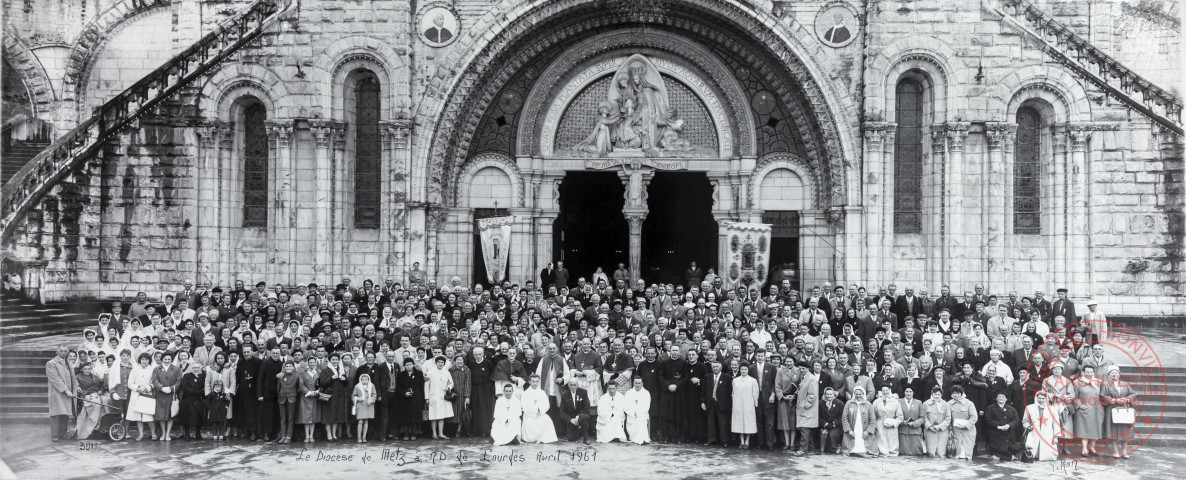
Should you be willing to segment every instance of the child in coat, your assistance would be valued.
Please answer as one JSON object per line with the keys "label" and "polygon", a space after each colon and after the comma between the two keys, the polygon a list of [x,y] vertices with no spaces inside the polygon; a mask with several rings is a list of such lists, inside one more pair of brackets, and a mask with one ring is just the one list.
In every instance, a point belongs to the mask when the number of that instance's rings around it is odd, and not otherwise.
{"label": "child in coat", "polygon": [[212,392],[205,397],[207,409],[207,422],[212,426],[213,436],[213,440],[219,441],[225,439],[226,431],[227,415],[231,400],[225,391],[221,380],[214,380],[212,388]]}

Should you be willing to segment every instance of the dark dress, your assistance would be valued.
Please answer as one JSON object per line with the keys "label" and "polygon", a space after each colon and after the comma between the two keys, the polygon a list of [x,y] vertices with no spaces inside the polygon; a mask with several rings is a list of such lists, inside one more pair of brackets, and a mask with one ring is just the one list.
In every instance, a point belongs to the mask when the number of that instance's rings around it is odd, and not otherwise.
{"label": "dark dress", "polygon": [[212,424],[216,424],[227,420],[228,407],[230,404],[230,400],[225,392],[221,394],[212,392],[205,397],[205,410],[207,413],[207,421]]}
{"label": "dark dress", "polygon": [[491,377],[494,372],[494,365],[488,357],[481,362],[475,361],[472,357],[468,357],[467,362],[471,375],[471,400],[472,416],[471,425],[476,436],[482,437],[489,436],[493,420],[493,410],[496,397],[494,390],[494,383]]}
{"label": "dark dress", "polygon": [[395,398],[397,409],[396,422],[400,425],[419,425],[423,420],[423,410],[425,403],[425,394],[424,390],[425,380],[422,372],[414,369],[410,372],[404,370],[397,374]]}
{"label": "dark dress", "polygon": [[328,366],[321,371],[318,383],[320,393],[330,395],[329,401],[320,401],[320,413],[321,423],[328,425],[347,423],[347,410],[352,392],[348,390],[349,381],[345,376],[342,368],[338,367],[339,374],[335,376],[333,370]]}
{"label": "dark dress", "polygon": [[[181,371],[175,366],[171,366],[166,369],[162,367],[154,368],[151,378],[154,393],[156,394],[156,409],[153,419],[160,422],[171,421],[173,416],[171,410],[173,401],[179,384],[181,379]],[[170,387],[172,391],[166,394],[161,390],[166,387]]]}
{"label": "dark dress", "polygon": [[200,428],[206,416],[206,403],[203,398],[204,392],[204,374],[197,374],[191,371],[182,376],[180,389],[181,399],[179,415],[180,425],[184,427]]}

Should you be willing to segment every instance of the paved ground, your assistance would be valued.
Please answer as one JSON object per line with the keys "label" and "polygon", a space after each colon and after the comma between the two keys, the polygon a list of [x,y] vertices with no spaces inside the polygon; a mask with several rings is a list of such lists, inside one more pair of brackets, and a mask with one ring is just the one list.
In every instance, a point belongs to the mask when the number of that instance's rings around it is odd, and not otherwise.
{"label": "paved ground", "polygon": [[[319,443],[308,449],[300,444],[278,445],[237,441],[218,444],[211,442],[92,442],[84,450],[79,442],[48,443],[46,427],[15,427],[0,434],[3,459],[18,479],[114,478],[135,479],[225,478],[229,479],[358,478],[380,475],[397,477],[458,478],[511,478],[527,475],[543,478],[715,478],[799,478],[803,475],[824,478],[859,478],[877,472],[883,478],[938,479],[952,478],[954,469],[961,469],[959,476],[971,478],[1076,478],[1118,480],[1177,477],[1179,467],[1186,463],[1186,452],[1145,448],[1131,459],[1103,465],[1061,463],[992,463],[978,458],[975,462],[905,458],[860,459],[835,456],[794,457],[781,452],[749,451],[681,445],[640,446],[616,444],[586,446],[572,443],[491,448],[487,442],[469,439],[440,442],[427,441],[361,445]],[[347,459],[328,459],[326,456],[353,455]],[[385,448],[392,456],[384,459]]]}

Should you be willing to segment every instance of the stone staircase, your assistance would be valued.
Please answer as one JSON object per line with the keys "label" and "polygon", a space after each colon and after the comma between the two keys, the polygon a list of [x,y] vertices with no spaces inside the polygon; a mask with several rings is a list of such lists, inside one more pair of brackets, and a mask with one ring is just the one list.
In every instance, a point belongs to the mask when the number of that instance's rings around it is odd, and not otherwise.
{"label": "stone staircase", "polygon": [[1054,19],[1028,0],[1002,0],[1002,8],[986,3],[985,7],[1001,17],[1004,23],[1037,41],[1047,55],[1114,99],[1145,116],[1161,127],[1183,137],[1182,114],[1183,102],[1172,94],[1149,81],[1093,45],[1070,28]]}
{"label": "stone staircase", "polygon": [[30,302],[6,293],[0,296],[0,345],[6,345],[24,339],[59,334],[81,334],[82,329],[95,323],[101,306],[87,302],[74,302],[70,304],[49,304],[45,306],[38,306]]}
{"label": "stone staircase", "polygon": [[0,238],[5,248],[12,248],[30,216],[38,218],[42,215],[27,215],[44,207],[42,200],[61,183],[80,171],[87,163],[101,158],[103,148],[118,139],[120,132],[136,123],[142,117],[157,111],[160,106],[217,68],[224,61],[254,42],[281,18],[296,9],[297,1],[259,0],[225,20],[215,29],[157,69],[150,73],[98,108],[97,113],[54,141],[51,145],[28,162],[7,181],[0,192]]}
{"label": "stone staircase", "polygon": [[52,350],[18,350],[7,348],[0,350],[0,425],[27,424],[48,424],[48,402],[47,398],[48,386],[45,371],[45,363],[56,353]]}
{"label": "stone staircase", "polygon": [[10,178],[40,152],[50,145],[50,142],[27,141],[14,141],[0,153],[0,184],[6,183]]}

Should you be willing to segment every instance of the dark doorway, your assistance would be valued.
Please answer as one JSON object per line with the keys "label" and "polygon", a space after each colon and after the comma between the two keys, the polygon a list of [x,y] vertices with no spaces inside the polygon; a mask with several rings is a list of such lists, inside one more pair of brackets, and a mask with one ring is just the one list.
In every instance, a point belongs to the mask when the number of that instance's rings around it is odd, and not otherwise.
{"label": "dark doorway", "polygon": [[[481,242],[480,231],[478,227],[478,221],[487,218],[509,216],[509,211],[504,208],[478,208],[474,210],[473,221],[473,237],[472,241],[473,249],[473,268],[472,275],[473,283],[479,283],[487,287],[490,286],[481,249]],[[509,278],[509,274],[511,263],[513,256],[508,258],[507,266],[507,270],[504,274],[504,278]]]}
{"label": "dark doorway", "polygon": [[683,274],[693,260],[705,274],[709,268],[716,268],[718,249],[718,225],[711,213],[713,202],[711,185],[706,175],[699,172],[657,172],[648,187],[648,215],[642,227],[641,267],[643,277],[649,282],[679,283],[687,285]]}
{"label": "dark doorway", "polygon": [[628,263],[628,227],[623,214],[625,186],[615,172],[568,172],[559,189],[560,214],[554,225],[554,251],[559,259],[563,260],[571,278],[571,285],[575,285],[578,278],[583,277],[590,279],[596,268],[600,266],[610,276],[618,263]]}
{"label": "dark doorway", "polygon": [[799,255],[800,231],[800,216],[798,211],[765,211],[762,215],[762,223],[771,224],[772,228],[770,259],[770,271],[767,277],[767,284],[780,285],[783,278],[791,280],[791,289],[798,289],[800,276]]}

